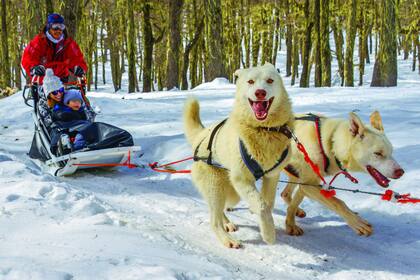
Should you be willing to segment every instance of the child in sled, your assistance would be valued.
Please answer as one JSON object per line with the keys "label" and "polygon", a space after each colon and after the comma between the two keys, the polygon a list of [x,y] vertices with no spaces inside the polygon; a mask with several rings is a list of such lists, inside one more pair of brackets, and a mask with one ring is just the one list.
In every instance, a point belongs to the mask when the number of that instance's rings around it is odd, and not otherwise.
{"label": "child in sled", "polygon": [[[53,122],[63,122],[82,121],[86,121],[87,117],[85,111],[83,99],[81,94],[79,90],[75,89],[71,89],[64,92],[63,103],[59,103],[54,106],[52,114],[52,118]],[[73,145],[71,143],[68,134],[61,134],[61,144],[69,150],[73,150],[74,151],[79,150],[85,147],[86,143],[82,134],[78,132],[74,137]]]}

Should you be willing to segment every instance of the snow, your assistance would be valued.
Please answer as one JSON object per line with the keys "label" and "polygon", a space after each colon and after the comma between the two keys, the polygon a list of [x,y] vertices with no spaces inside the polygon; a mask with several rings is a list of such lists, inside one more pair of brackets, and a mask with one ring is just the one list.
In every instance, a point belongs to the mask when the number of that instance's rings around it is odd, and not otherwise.
{"label": "snow", "polygon": [[[227,249],[219,243],[210,227],[207,206],[192,184],[188,174],[168,175],[145,169],[90,170],[78,173],[71,177],[57,178],[47,173],[27,156],[33,133],[33,126],[29,108],[24,105],[20,93],[0,100],[0,279],[261,279],[420,279],[420,205],[401,205],[382,201],[377,197],[341,192],[337,195],[351,208],[373,224],[375,232],[368,238],[358,236],[335,214],[314,201],[305,199],[302,205],[309,216],[298,221],[305,231],[302,237],[287,236],[284,231],[285,205],[278,196],[274,213],[278,242],[271,246],[264,244],[259,234],[257,218],[248,211],[246,203],[241,203],[229,216],[240,228],[234,235],[243,241],[245,247],[239,250]],[[395,88],[370,88],[368,84],[373,64],[367,67],[364,86],[352,88],[307,88],[290,87],[289,77],[284,79],[296,112],[312,112],[345,118],[354,109],[365,122],[373,110],[379,109],[383,118],[385,130],[394,147],[394,155],[406,172],[402,178],[392,183],[390,188],[396,191],[420,196],[418,185],[420,178],[420,102],[419,97],[420,79],[418,74],[410,71],[410,61],[399,60],[399,86]],[[111,85],[105,85],[88,95],[93,104],[100,107],[102,112],[96,119],[128,130],[144,151],[143,162],[168,162],[191,156],[191,149],[184,139],[182,128],[182,105],[191,94],[200,100],[204,125],[226,118],[233,104],[234,86],[222,78],[187,91],[178,91],[128,94],[124,91],[112,93]],[[355,174],[360,181],[358,188],[369,191],[383,192],[368,175]],[[348,186],[348,182],[342,179],[336,185]],[[190,162],[176,167],[189,168]],[[280,192],[285,184],[279,184]]]}

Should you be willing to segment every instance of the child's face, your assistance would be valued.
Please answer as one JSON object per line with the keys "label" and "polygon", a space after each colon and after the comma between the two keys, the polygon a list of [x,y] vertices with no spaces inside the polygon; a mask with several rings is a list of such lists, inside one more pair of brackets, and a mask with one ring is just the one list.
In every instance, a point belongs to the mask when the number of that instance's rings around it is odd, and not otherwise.
{"label": "child's face", "polygon": [[70,100],[68,103],[68,108],[69,106],[72,110],[77,111],[80,109],[81,105],[81,101],[77,99],[73,99],[75,100]]}

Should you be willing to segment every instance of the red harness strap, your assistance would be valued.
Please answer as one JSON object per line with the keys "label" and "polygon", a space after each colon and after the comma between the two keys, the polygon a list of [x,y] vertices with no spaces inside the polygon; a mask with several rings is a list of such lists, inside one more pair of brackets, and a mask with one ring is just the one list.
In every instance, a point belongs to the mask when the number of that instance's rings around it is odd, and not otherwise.
{"label": "red harness strap", "polygon": [[322,156],[323,156],[323,161],[324,171],[327,172],[329,165],[329,160],[327,156],[323,147],[321,136],[320,118],[318,116],[316,119],[315,117],[315,122],[317,138],[320,148]]}

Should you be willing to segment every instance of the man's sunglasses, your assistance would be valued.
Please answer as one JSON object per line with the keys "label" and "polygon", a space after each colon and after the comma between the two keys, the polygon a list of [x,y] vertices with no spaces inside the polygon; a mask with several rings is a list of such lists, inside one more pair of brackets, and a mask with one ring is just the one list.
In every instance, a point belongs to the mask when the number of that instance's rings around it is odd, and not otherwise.
{"label": "man's sunglasses", "polygon": [[54,23],[56,24],[52,24],[51,27],[52,30],[62,30],[62,32],[65,28],[65,25],[60,23]]}
{"label": "man's sunglasses", "polygon": [[54,96],[59,94],[59,93],[63,94],[64,92],[64,88],[59,88],[61,89],[51,92],[52,96],[53,94]]}

